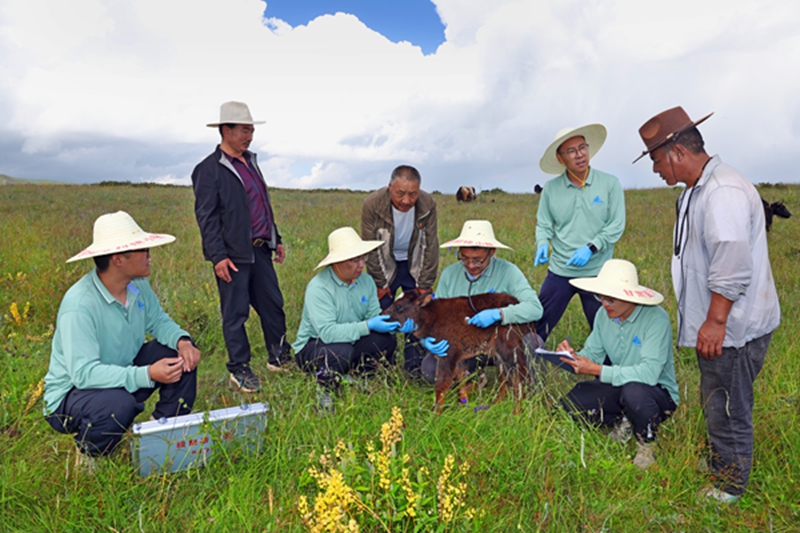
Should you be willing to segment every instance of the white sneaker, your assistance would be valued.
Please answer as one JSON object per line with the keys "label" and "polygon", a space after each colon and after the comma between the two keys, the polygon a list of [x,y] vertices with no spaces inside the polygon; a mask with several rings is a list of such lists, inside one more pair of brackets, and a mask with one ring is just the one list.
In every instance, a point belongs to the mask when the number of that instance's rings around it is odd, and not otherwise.
{"label": "white sneaker", "polygon": [[714,500],[720,503],[727,504],[733,504],[737,502],[741,499],[741,495],[735,495],[728,493],[713,486],[710,486],[700,490],[700,496],[708,500]]}
{"label": "white sneaker", "polygon": [[625,416],[615,424],[615,426],[608,436],[611,441],[623,444],[627,443],[632,438],[632,425]]}
{"label": "white sneaker", "polygon": [[633,461],[634,465],[642,469],[646,469],[656,463],[655,454],[655,443],[650,442],[645,444],[637,443],[638,449],[635,457]]}

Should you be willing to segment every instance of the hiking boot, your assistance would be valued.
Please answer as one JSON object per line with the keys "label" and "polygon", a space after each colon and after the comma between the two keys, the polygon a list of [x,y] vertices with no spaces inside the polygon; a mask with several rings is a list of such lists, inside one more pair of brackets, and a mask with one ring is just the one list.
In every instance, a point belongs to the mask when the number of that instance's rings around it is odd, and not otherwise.
{"label": "hiking boot", "polygon": [[230,379],[242,392],[258,392],[260,389],[260,382],[257,376],[253,373],[248,365],[244,365],[230,374]]}
{"label": "hiking boot", "polygon": [[613,429],[608,436],[611,441],[623,444],[627,443],[632,438],[632,425],[626,417],[624,417],[616,423]]}
{"label": "hiking boot", "polygon": [[733,504],[739,501],[742,495],[734,495],[712,486],[710,486],[700,490],[700,496],[707,500],[713,500],[725,504]]}
{"label": "hiking boot", "polygon": [[654,451],[655,451],[655,445],[652,441],[648,443],[637,443],[638,447],[637,453],[633,461],[634,465],[642,469],[647,469],[656,462]]}

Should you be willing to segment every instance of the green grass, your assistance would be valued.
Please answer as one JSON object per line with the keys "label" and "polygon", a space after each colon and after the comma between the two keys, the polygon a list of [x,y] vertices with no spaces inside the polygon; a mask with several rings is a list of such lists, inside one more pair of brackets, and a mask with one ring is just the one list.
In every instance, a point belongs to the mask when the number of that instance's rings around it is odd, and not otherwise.
{"label": "green grass", "polygon": [[[0,188],[0,526],[2,531],[303,531],[296,505],[300,494],[312,498],[317,492],[307,473],[309,453],[332,449],[339,439],[358,447],[377,438],[394,405],[401,408],[405,421],[403,448],[414,468],[438,472],[448,453],[469,464],[469,504],[484,514],[453,531],[800,531],[800,402],[798,369],[800,350],[795,336],[800,304],[800,233],[796,219],[776,220],[769,237],[772,266],[782,306],[783,324],[776,332],[764,368],[756,384],[754,468],[749,488],[741,503],[729,509],[697,501],[696,492],[706,481],[695,465],[706,444],[695,357],[690,349],[675,352],[682,404],[660,433],[658,465],[643,473],[630,464],[636,447],[611,444],[601,431],[583,430],[551,406],[575,381],[558,370],[547,375],[545,390],[525,400],[521,414],[513,415],[510,400],[475,412],[493,398],[495,380],[464,408],[451,396],[442,415],[432,415],[433,389],[407,381],[401,371],[393,368],[369,383],[366,391],[348,388],[337,401],[335,417],[316,412],[313,380],[295,367],[284,375],[269,374],[257,320],[248,321],[254,349],[254,369],[263,377],[264,391],[246,397],[228,388],[216,289],[211,266],[202,258],[191,189],[174,187],[6,185]],[[272,409],[261,455],[241,451],[220,457],[207,468],[163,476],[139,477],[132,468],[127,443],[91,475],[74,471],[72,438],[55,433],[44,421],[36,388],[47,369],[54,320],[63,293],[92,266],[90,262],[63,262],[91,242],[93,222],[102,212],[128,210],[145,230],[175,234],[178,242],[153,250],[151,281],[167,312],[194,335],[203,354],[197,410],[216,409],[248,401],[267,401]],[[277,269],[286,302],[289,337],[293,340],[299,323],[304,289],[318,261],[327,253],[327,233],[345,224],[358,228],[363,192],[274,190],[272,196],[288,257]],[[638,265],[641,282],[665,294],[667,311],[676,316],[669,267],[675,189],[626,191],[628,225],[615,254]],[[457,237],[464,219],[490,219],[500,240],[515,249],[497,254],[519,265],[537,291],[546,272],[531,265],[538,196],[493,192],[470,204],[457,204],[453,196],[438,196],[441,242]],[[573,301],[551,339],[571,337],[578,346],[589,332],[577,301]],[[762,194],[771,201],[782,200],[799,215],[800,186],[762,186]],[[9,309],[14,303],[22,315],[28,301],[30,310],[17,323]],[[443,251],[441,268],[454,261],[453,252]]]}

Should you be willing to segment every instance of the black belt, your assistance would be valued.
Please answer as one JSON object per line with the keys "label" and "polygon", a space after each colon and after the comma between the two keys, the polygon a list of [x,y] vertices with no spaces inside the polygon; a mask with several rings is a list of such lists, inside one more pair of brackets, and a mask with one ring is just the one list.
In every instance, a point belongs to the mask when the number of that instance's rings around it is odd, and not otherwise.
{"label": "black belt", "polygon": [[268,244],[268,239],[258,238],[257,238],[252,241],[253,246],[256,247],[260,247],[264,246]]}

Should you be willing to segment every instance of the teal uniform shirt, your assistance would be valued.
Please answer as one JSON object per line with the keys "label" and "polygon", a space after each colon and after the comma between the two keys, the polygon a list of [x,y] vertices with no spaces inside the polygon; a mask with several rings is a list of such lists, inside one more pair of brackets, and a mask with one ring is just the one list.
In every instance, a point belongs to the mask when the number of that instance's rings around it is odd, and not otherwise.
{"label": "teal uniform shirt", "polygon": [[[629,317],[624,321],[609,318],[604,308],[599,309],[595,318],[594,327],[583,348],[578,354],[586,357],[596,363],[602,365],[600,381],[615,386],[621,386],[629,382],[641,382],[652,386],[659,384],[667,390],[675,403],[679,404],[679,393],[674,370],[671,323],[667,312],[659,306],[651,306],[637,305]],[[611,362],[611,366],[603,364],[607,355]]]}
{"label": "teal uniform shirt", "polygon": [[127,287],[127,308],[112,296],[93,269],[68,290],[60,305],[52,346],[50,365],[45,378],[45,415],[53,412],[72,388],[85,389],[100,389],[123,388],[129,392],[156,386],[149,376],[149,366],[133,366],[133,362],[146,340],[145,334],[153,336],[160,343],[175,350],[181,337],[188,336],[163,310],[146,277],[133,279]]}
{"label": "teal uniform shirt", "polygon": [[461,262],[450,265],[443,270],[439,280],[435,296],[442,298],[448,298],[480,294],[489,292],[506,293],[516,297],[519,303],[502,309],[502,324],[515,324],[535,321],[542,317],[543,309],[536,293],[531,287],[521,270],[515,265],[505,260],[492,257],[486,269],[478,279],[471,283],[466,276],[467,272]]}
{"label": "teal uniform shirt", "polygon": [[[605,262],[613,256],[614,246],[623,233],[625,226],[625,205],[622,187],[615,176],[591,168],[584,187],[574,186],[564,172],[546,183],[542,191],[537,212],[536,248],[552,243],[552,251],[548,265],[553,273],[567,277],[584,277],[597,275]],[[565,266],[576,250],[591,242],[599,249],[583,267]]]}
{"label": "teal uniform shirt", "polygon": [[370,332],[365,321],[381,313],[376,286],[372,278],[365,271],[351,284],[345,283],[335,274],[331,266],[327,266],[307,284],[301,321],[296,340],[292,346],[296,353],[303,349],[311,338],[316,338],[327,344],[344,342],[353,343]]}

